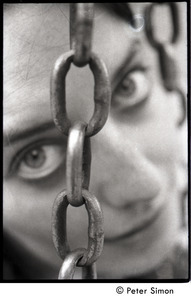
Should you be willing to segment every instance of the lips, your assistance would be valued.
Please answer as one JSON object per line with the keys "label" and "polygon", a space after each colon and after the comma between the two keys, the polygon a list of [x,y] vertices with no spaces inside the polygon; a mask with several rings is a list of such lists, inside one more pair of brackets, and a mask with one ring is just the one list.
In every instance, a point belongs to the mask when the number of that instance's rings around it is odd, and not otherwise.
{"label": "lips", "polygon": [[113,209],[110,207],[106,207],[103,204],[103,209],[105,229],[105,242],[112,242],[125,239],[125,238],[129,238],[138,234],[146,230],[153,225],[157,221],[160,216],[163,209],[163,206],[157,197],[156,199],[143,200],[137,201],[128,205],[122,210]]}

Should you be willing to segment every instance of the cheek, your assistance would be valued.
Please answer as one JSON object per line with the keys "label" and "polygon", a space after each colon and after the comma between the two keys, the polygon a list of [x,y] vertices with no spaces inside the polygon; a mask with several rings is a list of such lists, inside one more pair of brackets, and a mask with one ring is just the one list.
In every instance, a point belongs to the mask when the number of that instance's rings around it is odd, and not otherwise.
{"label": "cheek", "polygon": [[[130,111],[126,117],[112,114],[107,121],[106,125],[92,143],[92,151],[93,159],[91,181],[93,187],[97,181],[97,190],[100,191],[99,185],[103,179],[108,183],[108,189],[115,190],[115,195],[122,195],[122,191],[132,197],[137,194],[138,188],[134,186],[139,182],[139,187],[154,187],[153,179],[157,179],[155,181],[162,191],[166,190],[176,183],[176,168],[179,152],[178,146],[180,135],[176,125],[177,117],[175,106],[170,94],[169,96],[159,87],[153,87],[152,95],[148,103],[138,111],[134,112],[134,116],[129,117]],[[152,189],[147,188],[147,192]],[[138,119],[136,114],[140,116]],[[113,197],[110,192],[110,197]]]}
{"label": "cheek", "polygon": [[167,165],[171,164],[175,162],[178,156],[179,148],[180,142],[179,144],[180,136],[179,131],[177,127],[177,122],[178,118],[176,110],[176,103],[173,102],[173,95],[166,95],[162,93],[158,92],[158,97],[153,98],[153,104],[151,108],[151,116],[145,124],[146,125],[141,126],[141,132],[140,139],[142,146],[143,150],[148,157],[157,164]]}
{"label": "cheek", "polygon": [[165,165],[174,162],[177,156],[177,150],[179,150],[175,147],[177,146],[178,133],[174,125],[173,126],[169,124],[169,127],[167,123],[167,121],[165,125],[161,119],[161,124],[153,124],[153,126],[151,125],[147,130],[147,127],[143,128],[141,132],[140,138],[139,140],[141,144],[140,148],[144,154],[149,160],[158,165],[165,164]]}
{"label": "cheek", "polygon": [[37,233],[40,234],[44,233],[46,235],[50,229],[51,219],[51,205],[52,207],[55,192],[54,191],[47,193],[36,190],[32,187],[26,184],[20,183],[15,180],[5,183],[4,194],[4,225],[5,229],[11,230],[11,232],[15,232],[16,234],[27,235],[31,236]]}
{"label": "cheek", "polygon": [[5,228],[17,231],[24,233],[43,234],[45,235],[50,232],[51,228],[51,220],[52,208],[54,200],[57,194],[64,188],[65,182],[63,168],[62,168],[52,175],[50,179],[43,179],[39,182],[26,182],[14,176],[4,181],[4,204],[3,208],[4,218],[4,222]]}
{"label": "cheek", "polygon": [[149,110],[147,121],[146,121],[138,126],[137,133],[131,135],[133,140],[135,138],[134,142],[144,155],[157,169],[163,183],[163,188],[167,190],[171,189],[177,185],[177,166],[179,162],[182,150],[181,149],[181,135],[177,126],[177,123],[179,119],[180,113],[177,109],[178,106],[176,96],[172,93],[167,93],[163,90],[156,87],[153,91],[151,99],[151,104]]}
{"label": "cheek", "polygon": [[136,148],[140,149],[143,154],[149,159],[157,164],[167,164],[173,162],[177,157],[179,151],[180,141],[180,134],[177,125],[179,118],[181,112],[177,110],[177,106],[178,108],[176,96],[172,93],[168,93],[156,83],[155,83],[152,89],[149,101],[148,102],[142,111],[137,111],[138,119],[134,118],[130,119],[129,124],[124,124],[124,136],[127,136]]}
{"label": "cheek", "polygon": [[[65,180],[63,177],[63,171],[61,176],[54,176],[50,183],[47,181],[42,184],[28,184],[18,180],[7,180],[4,184],[4,202],[3,209],[4,229],[8,231],[20,240],[28,244],[35,249],[38,249],[46,247],[47,252],[50,251],[50,246],[54,254],[57,254],[53,246],[51,225],[52,219],[52,209],[54,201],[58,193],[65,188]],[[67,218],[66,222],[67,226],[67,236],[69,244],[72,248],[83,247],[87,247],[88,231],[88,215],[84,205],[81,207],[76,208],[69,205],[67,209]]]}
{"label": "cheek", "polygon": [[[51,268],[51,273],[55,268],[55,274],[51,275],[52,277],[57,276],[57,271],[61,263],[60,259],[55,250],[52,239],[51,224],[52,207],[55,196],[58,192],[58,186],[54,189],[49,189],[47,186],[47,191],[38,189],[35,189],[29,185],[10,180],[10,181],[5,182],[4,189],[4,198],[3,215],[4,229],[9,235],[14,237],[23,248],[39,260],[40,267],[42,272],[44,267],[43,263]],[[45,276],[49,276],[47,273]]]}

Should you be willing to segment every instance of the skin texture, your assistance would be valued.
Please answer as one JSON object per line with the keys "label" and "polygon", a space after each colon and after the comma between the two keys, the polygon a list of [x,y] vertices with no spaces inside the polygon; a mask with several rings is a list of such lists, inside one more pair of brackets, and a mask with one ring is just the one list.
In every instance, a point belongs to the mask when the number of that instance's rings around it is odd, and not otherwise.
{"label": "skin texture", "polygon": [[[95,15],[93,49],[104,61],[108,69],[112,90],[111,108],[107,123],[99,133],[91,139],[92,145],[92,158],[90,192],[96,196],[101,205],[104,216],[105,243],[103,252],[97,263],[98,278],[125,278],[138,276],[156,267],[170,252],[176,242],[180,225],[180,199],[181,188],[177,179],[182,158],[182,128],[176,127],[181,114],[178,97],[174,92],[165,92],[159,75],[156,54],[147,42],[143,31],[136,32],[123,20],[102,7],[97,7]],[[61,4],[12,4],[6,6],[4,18],[4,129],[5,133],[4,168],[4,202],[3,207],[5,231],[18,240],[29,252],[38,257],[43,264],[47,265],[49,270],[36,277],[56,279],[62,262],[54,248],[51,235],[51,214],[53,202],[57,194],[66,186],[65,173],[65,158],[67,139],[54,126],[51,115],[49,90],[50,74],[56,59],[63,53],[69,50],[69,18],[68,6]],[[72,65],[66,80],[67,109],[71,120],[89,120],[93,111],[93,77],[88,67],[80,69]],[[77,208],[69,206],[67,216],[68,240],[72,250],[87,244],[87,213],[84,206]],[[43,147],[41,159],[37,157],[37,166],[30,162],[30,153],[39,146]],[[128,78],[133,78],[135,89],[132,84],[125,89],[123,87]],[[18,136],[23,130],[28,133]]]}

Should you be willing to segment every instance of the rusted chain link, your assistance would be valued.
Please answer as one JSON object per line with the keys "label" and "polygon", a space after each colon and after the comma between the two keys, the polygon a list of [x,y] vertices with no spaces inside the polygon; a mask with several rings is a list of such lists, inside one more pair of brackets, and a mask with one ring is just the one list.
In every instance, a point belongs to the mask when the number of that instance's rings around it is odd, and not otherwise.
{"label": "rusted chain link", "polygon": [[[85,135],[89,137],[94,135],[100,131],[104,125],[108,117],[110,101],[111,97],[110,84],[107,70],[103,62],[95,53],[91,53],[90,57],[89,66],[93,73],[95,82],[94,93],[94,100],[95,106],[93,115],[87,126],[86,130]],[[59,57],[56,62],[52,73],[51,82],[51,103],[54,121],[57,127],[63,134],[68,135],[69,130],[71,126],[71,122],[67,115],[65,93],[65,80],[71,64],[74,58],[74,51],[72,50],[64,54]]]}
{"label": "rusted chain link", "polygon": [[[62,258],[63,262],[59,275],[59,279],[72,279],[74,275],[76,267],[82,267],[82,279],[97,279],[95,263],[102,251],[104,239],[103,224],[103,215],[98,200],[88,191],[90,178],[91,154],[91,150],[90,137],[96,134],[104,125],[108,117],[111,94],[110,84],[107,70],[104,63],[96,54],[91,51],[91,45],[93,21],[93,3],[72,3],[70,11],[70,28],[71,50],[59,57],[54,66],[51,79],[51,107],[55,124],[60,131],[68,137],[67,151],[66,156],[66,189],[59,193],[54,202],[52,216],[52,229],[53,241],[58,254]],[[93,74],[95,83],[94,92],[94,113],[88,124],[77,120],[73,125],[67,115],[65,93],[65,84],[66,76],[72,63],[79,67],[84,66],[88,64]],[[88,215],[89,222],[88,233],[88,246],[86,250],[80,248],[70,251],[67,239],[67,231],[66,227],[67,221],[67,208],[69,204],[75,207],[85,205]]]}
{"label": "rusted chain link", "polygon": [[70,46],[74,51],[75,52],[73,62],[76,66],[81,67],[82,67],[89,63],[91,51],[92,32],[93,24],[93,17],[94,13],[93,8],[93,3],[73,3],[71,4],[70,5]]}
{"label": "rusted chain link", "polygon": [[[172,54],[173,54],[172,48],[172,44],[174,44],[178,41],[179,33],[179,17],[177,5],[175,2],[157,2],[148,6],[145,11],[145,17],[146,23],[145,21],[146,34],[149,41],[152,47],[154,47],[158,54],[159,60],[159,65],[160,71],[164,86],[167,91],[173,91],[177,92],[180,96],[183,114],[181,118],[178,123],[178,126],[182,124],[186,116],[186,99],[184,94],[182,90],[179,86],[177,76],[177,69],[175,60]],[[169,7],[171,15],[172,23],[172,35],[168,42],[161,42],[155,38],[155,27],[153,23],[153,13],[155,9],[159,5],[165,5]]]}
{"label": "rusted chain link", "polygon": [[[95,262],[100,255],[102,251],[104,238],[103,227],[103,217],[100,205],[96,197],[86,190],[82,189],[82,194],[89,219],[88,236],[88,247],[84,254],[82,259],[79,261],[78,266],[90,265]],[[52,225],[53,241],[56,249],[60,257],[64,260],[66,255],[69,251],[69,247],[67,239],[67,233],[66,224],[67,216],[66,211],[67,213],[67,208],[69,204],[67,196],[67,191],[63,190],[56,198],[53,206],[52,219],[53,220]]]}

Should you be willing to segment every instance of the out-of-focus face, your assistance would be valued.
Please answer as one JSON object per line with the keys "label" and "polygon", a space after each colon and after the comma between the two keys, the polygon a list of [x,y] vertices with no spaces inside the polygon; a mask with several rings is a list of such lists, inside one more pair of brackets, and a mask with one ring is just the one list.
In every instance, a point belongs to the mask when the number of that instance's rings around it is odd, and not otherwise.
{"label": "out-of-focus face", "polygon": [[[93,49],[105,62],[108,70],[112,88],[112,96],[110,112],[107,122],[103,129],[92,138],[92,159],[90,192],[96,196],[102,207],[104,218],[105,241],[103,253],[97,263],[98,278],[126,278],[130,276],[138,276],[156,266],[164,258],[174,245],[180,221],[179,193],[177,181],[177,171],[180,158],[180,130],[177,126],[180,116],[176,94],[165,91],[159,78],[157,56],[146,40],[144,31],[135,31],[123,20],[102,7],[97,9],[95,15]],[[55,128],[51,115],[49,90],[50,74],[55,60],[63,53],[69,51],[69,15],[68,6],[61,4],[12,4],[5,7],[4,24],[4,131],[5,137],[4,160],[4,229],[50,267],[50,274],[44,274],[44,278],[57,278],[61,262],[53,245],[51,233],[51,212],[55,197],[66,186],[65,173],[66,151],[67,139]],[[93,111],[93,77],[88,67],[80,69],[72,66],[67,77],[67,111],[72,120],[82,119],[88,121]],[[69,206],[68,213],[68,237],[71,248],[85,247],[87,242],[87,213],[84,206],[76,208]]]}

